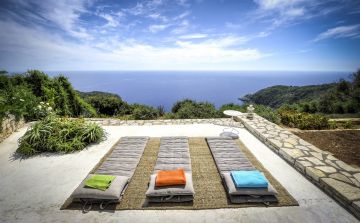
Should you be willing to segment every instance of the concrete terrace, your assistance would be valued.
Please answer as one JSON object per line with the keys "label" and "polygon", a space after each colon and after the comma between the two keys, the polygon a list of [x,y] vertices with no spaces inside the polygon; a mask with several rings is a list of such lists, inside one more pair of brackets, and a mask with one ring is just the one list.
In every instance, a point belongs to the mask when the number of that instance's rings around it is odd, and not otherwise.
{"label": "concrete terrace", "polygon": [[[0,222],[139,222],[276,222],[359,222],[356,218],[346,210],[341,205],[312,182],[299,171],[293,167],[294,163],[280,156],[274,146],[261,136],[260,131],[264,126],[255,127],[256,122],[249,122],[243,117],[239,117],[243,124],[237,123],[240,138],[256,157],[286,189],[299,202],[299,206],[287,207],[275,207],[267,208],[263,207],[207,210],[165,210],[148,210],[101,212],[93,211],[84,215],[81,211],[67,210],[60,210],[60,207],[87,174],[121,136],[148,136],[152,137],[171,136],[184,136],[195,137],[218,136],[229,123],[229,119],[145,121],[90,120],[102,124],[109,135],[107,140],[99,144],[90,146],[81,152],[63,155],[42,155],[23,160],[17,159],[12,155],[17,148],[17,141],[25,132],[27,128],[22,128],[0,144]],[[360,195],[356,193],[353,198]]]}

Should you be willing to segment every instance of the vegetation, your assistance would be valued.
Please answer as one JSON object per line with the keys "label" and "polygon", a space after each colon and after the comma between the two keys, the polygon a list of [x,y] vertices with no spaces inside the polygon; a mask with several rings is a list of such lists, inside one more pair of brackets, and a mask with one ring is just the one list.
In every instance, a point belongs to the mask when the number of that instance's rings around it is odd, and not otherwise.
{"label": "vegetation", "polygon": [[266,119],[274,123],[279,124],[281,120],[277,111],[269,107],[262,105],[254,105],[255,109],[254,112],[260,116],[261,116]]}
{"label": "vegetation", "polygon": [[[206,102],[199,102],[189,99],[180,100],[174,104],[170,112],[166,112],[163,106],[153,107],[140,104],[129,104],[116,94],[100,92],[76,92],[67,78],[61,75],[52,78],[40,71],[32,70],[22,74],[10,75],[4,71],[0,71],[0,121],[9,114],[13,114],[18,118],[23,117],[27,120],[41,120],[50,115],[57,115],[63,117],[115,117],[123,119],[175,119],[214,118],[225,117],[223,110],[237,110],[241,112],[246,112],[247,103],[240,105],[232,103],[223,105],[217,110],[213,104]],[[299,87],[290,86],[275,86],[261,90],[254,94],[247,95],[241,100],[254,103],[255,113],[275,123],[303,129],[314,129],[333,128],[340,125],[328,121],[327,114],[340,113],[360,113],[360,70],[352,75],[351,81],[341,80],[337,83]],[[341,127],[349,127],[350,123],[342,123]]]}
{"label": "vegetation", "polygon": [[328,119],[324,116],[319,114],[312,114],[301,112],[299,112],[295,110],[287,110],[281,109],[277,112],[280,116],[281,123],[290,127],[295,127],[303,130],[306,129],[328,129],[330,126]]}
{"label": "vegetation", "polygon": [[106,116],[122,116],[131,114],[132,110],[130,106],[126,102],[121,99],[121,97],[115,94],[108,93],[95,91],[94,92],[90,92],[86,93],[82,92],[79,92],[80,96],[87,102],[94,107],[99,115]]}
{"label": "vegetation", "polygon": [[254,94],[250,94],[243,97],[242,100],[247,102],[251,102],[268,106],[275,108],[278,108],[282,106],[290,106],[296,110],[301,112],[312,113],[334,114],[335,113],[339,114],[350,113],[360,113],[360,69],[356,73],[352,74],[350,82],[342,79],[339,82],[330,84],[297,87],[289,86],[273,86],[259,91]]}
{"label": "vegetation", "polygon": [[82,119],[76,119],[60,118],[53,115],[50,115],[40,121],[35,123],[19,140],[19,147],[17,151],[22,155],[29,156],[43,152],[61,152],[66,153],[81,150],[91,143],[98,142],[104,138],[105,134],[104,130],[99,125],[92,123],[87,123]]}
{"label": "vegetation", "polygon": [[246,106],[242,105],[235,104],[233,103],[228,103],[230,104],[225,104],[220,107],[219,110],[222,114],[224,112],[222,111],[229,110],[233,110],[242,112],[246,112]]}
{"label": "vegetation", "polygon": [[34,70],[31,70],[23,74],[10,75],[5,72],[0,73],[0,122],[9,114],[14,114],[17,118],[24,117],[27,121],[36,120],[45,116],[41,111],[43,108],[45,102],[46,108],[61,116],[78,117],[91,117],[96,116],[96,111],[92,106],[81,99],[70,83],[67,78],[62,75],[52,78],[42,72]]}
{"label": "vegetation", "polygon": [[139,120],[144,120],[157,119],[159,116],[159,110],[156,109],[150,106],[143,105],[139,104],[135,104],[133,105],[132,106],[132,115],[134,119]]}
{"label": "vegetation", "polygon": [[187,99],[180,101],[176,102],[172,108],[172,112],[174,113],[174,117],[180,119],[210,118],[218,118],[222,116],[221,112],[218,111],[213,104],[206,102],[198,102],[188,99]]}
{"label": "vegetation", "polygon": [[289,104],[300,103],[304,101],[310,101],[317,100],[318,98],[327,94],[333,89],[336,89],[337,84],[333,83],[333,84],[314,85],[306,86],[298,87],[300,86],[288,86],[278,85],[266,88],[259,91],[253,94],[249,94],[240,99],[248,103],[251,102],[256,104],[260,104],[272,107],[273,108],[278,108],[284,104]]}

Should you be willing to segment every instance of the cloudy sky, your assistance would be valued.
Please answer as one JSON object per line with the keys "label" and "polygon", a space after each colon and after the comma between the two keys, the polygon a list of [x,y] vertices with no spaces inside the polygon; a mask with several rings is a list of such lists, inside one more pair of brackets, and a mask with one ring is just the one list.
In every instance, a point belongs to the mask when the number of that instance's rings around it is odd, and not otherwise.
{"label": "cloudy sky", "polygon": [[353,71],[360,67],[360,0],[175,0],[145,0],[141,1],[129,0],[100,1],[92,0],[0,0],[0,69],[11,71],[24,71],[30,69],[39,69],[47,71],[90,70],[296,70]]}

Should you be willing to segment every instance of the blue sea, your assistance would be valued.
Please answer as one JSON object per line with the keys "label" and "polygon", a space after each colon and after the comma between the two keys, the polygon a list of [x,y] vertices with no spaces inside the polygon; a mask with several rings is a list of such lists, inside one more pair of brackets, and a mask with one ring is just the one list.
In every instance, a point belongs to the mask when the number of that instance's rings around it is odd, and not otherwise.
{"label": "blue sea", "polygon": [[352,72],[301,72],[273,71],[269,72],[261,71],[160,71],[63,71],[55,72],[46,72],[52,76],[59,74],[67,76],[76,90],[87,92],[92,91],[101,91],[115,93],[119,95],[124,100],[130,103],[141,103],[153,106],[163,105],[168,112],[176,101],[187,98],[193,99],[199,101],[207,101],[213,103],[217,107],[227,103],[242,103],[237,99],[249,93],[254,93],[263,88],[275,85],[287,85],[298,86],[329,83],[337,81],[341,78],[347,79]]}

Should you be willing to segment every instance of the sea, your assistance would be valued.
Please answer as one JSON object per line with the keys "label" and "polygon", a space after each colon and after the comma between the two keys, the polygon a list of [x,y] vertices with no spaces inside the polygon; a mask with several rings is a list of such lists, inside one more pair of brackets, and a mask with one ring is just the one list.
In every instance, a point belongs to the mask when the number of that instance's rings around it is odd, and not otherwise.
{"label": "sea", "polygon": [[241,104],[240,97],[250,93],[254,93],[259,90],[270,86],[279,85],[297,86],[312,85],[335,82],[342,78],[347,80],[350,76],[352,72],[306,72],[284,71],[48,71],[47,74],[54,76],[62,74],[69,78],[75,89],[83,92],[98,91],[108,92],[117,94],[124,100],[130,103],[140,103],[156,107],[159,106],[164,106],[165,110],[169,111],[174,103],[179,100],[186,99],[192,99],[198,101],[206,101],[214,104],[217,108],[224,104],[229,103]]}

